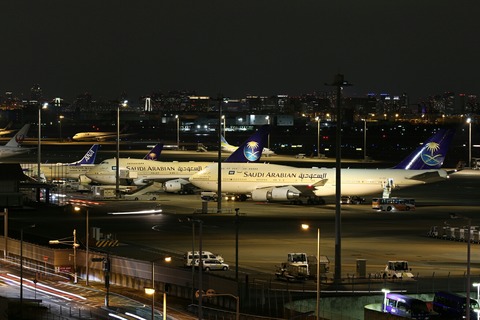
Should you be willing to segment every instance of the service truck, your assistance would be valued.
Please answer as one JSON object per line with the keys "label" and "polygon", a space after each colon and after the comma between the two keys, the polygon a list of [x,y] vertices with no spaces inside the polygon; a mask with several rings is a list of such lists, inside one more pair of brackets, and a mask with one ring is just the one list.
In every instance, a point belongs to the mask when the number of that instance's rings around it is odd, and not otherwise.
{"label": "service truck", "polygon": [[[307,253],[287,253],[287,261],[282,263],[277,268],[275,274],[278,280],[295,281],[303,281],[309,279],[317,279],[317,261],[316,256],[310,255],[305,254]],[[327,273],[329,270],[329,259],[325,256],[320,256],[320,273],[323,274]]]}
{"label": "service truck", "polygon": [[382,277],[384,278],[395,279],[413,279],[414,275],[411,273],[411,269],[409,267],[408,261],[402,260],[397,260],[393,261],[388,261],[384,270],[382,273]]}

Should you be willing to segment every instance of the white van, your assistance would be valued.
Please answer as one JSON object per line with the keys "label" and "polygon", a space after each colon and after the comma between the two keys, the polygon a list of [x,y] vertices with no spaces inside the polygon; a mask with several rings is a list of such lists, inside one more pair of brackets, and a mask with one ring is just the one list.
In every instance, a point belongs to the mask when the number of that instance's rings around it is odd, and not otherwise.
{"label": "white van", "polygon": [[[199,262],[199,251],[195,251],[193,256],[191,251],[188,251],[188,252],[184,254],[184,264],[187,268],[192,266],[192,261],[195,266],[198,266]],[[217,254],[214,254],[208,251],[202,251],[202,259],[203,261],[208,260],[217,260],[221,262],[223,264],[224,260],[222,256]]]}

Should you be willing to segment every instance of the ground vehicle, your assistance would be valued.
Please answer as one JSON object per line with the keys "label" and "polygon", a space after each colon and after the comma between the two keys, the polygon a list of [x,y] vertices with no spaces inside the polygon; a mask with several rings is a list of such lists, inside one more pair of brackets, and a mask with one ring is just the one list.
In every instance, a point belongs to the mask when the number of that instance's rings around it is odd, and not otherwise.
{"label": "ground vehicle", "polygon": [[[316,278],[317,274],[317,260],[315,256],[309,256],[305,253],[287,253],[287,261],[282,263],[277,269],[275,273],[277,279],[285,280],[290,281],[301,281],[305,280],[309,278]],[[320,273],[323,274],[329,272],[329,262],[328,257],[324,256],[320,256]]]}
{"label": "ground vehicle", "polygon": [[341,199],[341,204],[361,204],[365,202],[365,198],[357,196],[342,196]]}
{"label": "ground vehicle", "polygon": [[[222,194],[223,199],[226,201],[246,201],[247,197],[246,195],[242,194],[237,195],[233,194]],[[201,192],[201,199],[205,201],[217,201],[217,194],[216,192],[204,191],[205,192]]]}
{"label": "ground vehicle", "polygon": [[124,199],[129,200],[140,200],[144,201],[149,200],[155,201],[155,200],[159,199],[159,193],[155,193],[151,192],[153,193],[135,194],[124,194],[123,197]]}
{"label": "ground vehicle", "polygon": [[[435,293],[433,301],[433,310],[441,315],[442,318],[455,319],[464,319],[465,317],[466,297],[452,292],[440,291]],[[474,310],[479,308],[479,305],[477,301],[473,299],[470,299],[470,319],[476,318],[476,314]]]}
{"label": "ground vehicle", "polygon": [[[191,251],[190,251],[185,254],[184,255],[184,265],[187,267],[191,267],[193,262],[194,266],[198,266],[199,260],[199,252],[195,251],[193,257]],[[208,251],[201,251],[203,252],[202,256],[202,260],[204,261],[209,260],[217,260],[221,262],[225,262],[222,256],[217,254],[214,254]]]}
{"label": "ground vehicle", "polygon": [[384,270],[382,273],[382,277],[385,278],[398,279],[409,278],[413,279],[414,275],[411,273],[411,269],[409,269],[408,261],[402,260],[398,260],[400,261],[388,261]]}
{"label": "ground vehicle", "polygon": [[427,234],[430,237],[447,240],[460,241],[468,242],[468,240],[473,243],[480,243],[480,230],[478,226],[470,226],[470,237],[468,237],[468,226],[457,227],[453,226],[446,225],[442,226],[432,226]]}
{"label": "ground vehicle", "polygon": [[[379,210],[384,211],[404,211],[415,210],[415,200],[413,199],[399,198],[381,198],[377,201],[379,201]],[[373,201],[372,203],[372,208],[373,206]]]}
{"label": "ground vehicle", "polygon": [[[91,187],[92,194],[93,198],[97,199],[101,199],[114,198],[118,195],[116,195],[116,190],[117,190],[116,186],[110,185],[96,185]],[[119,186],[119,191],[123,193],[130,192],[136,189],[138,187],[134,186]]]}
{"label": "ground vehicle", "polygon": [[216,192],[204,191],[205,192],[201,192],[201,199],[205,201],[217,201],[217,196]]}
{"label": "ground vehicle", "polygon": [[229,265],[216,259],[209,259],[202,261],[204,271],[217,270],[227,270],[229,269]]}
{"label": "ground vehicle", "polygon": [[432,314],[428,307],[426,302],[419,299],[396,293],[387,293],[385,299],[385,304],[383,310],[388,313],[407,318],[412,319],[419,319],[426,320],[431,318]]}

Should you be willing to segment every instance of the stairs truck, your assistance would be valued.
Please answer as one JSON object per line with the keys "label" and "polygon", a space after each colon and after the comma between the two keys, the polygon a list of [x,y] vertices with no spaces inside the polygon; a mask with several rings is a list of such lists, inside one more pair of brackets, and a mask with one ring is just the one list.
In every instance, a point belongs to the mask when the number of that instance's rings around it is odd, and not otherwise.
{"label": "stairs truck", "polygon": [[[292,281],[304,281],[308,279],[317,279],[317,261],[316,256],[309,256],[305,253],[288,253],[286,262],[281,263],[281,265],[277,267],[275,274],[277,279],[281,280]],[[323,274],[328,272],[329,268],[329,259],[325,256],[320,256],[320,273]]]}
{"label": "stairs truck", "polygon": [[124,199],[129,200],[151,200],[155,201],[155,200],[159,199],[159,192],[162,191],[162,184],[159,182],[152,182],[150,183],[145,185],[141,187],[134,190],[133,192],[129,193],[125,193],[123,196]]}

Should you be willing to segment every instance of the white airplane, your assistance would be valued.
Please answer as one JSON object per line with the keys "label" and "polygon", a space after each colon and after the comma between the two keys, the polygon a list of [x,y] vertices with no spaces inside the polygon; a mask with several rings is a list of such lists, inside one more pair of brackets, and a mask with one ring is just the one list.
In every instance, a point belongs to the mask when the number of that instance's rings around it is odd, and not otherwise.
{"label": "white airplane", "polygon": [[0,158],[8,157],[25,153],[35,148],[25,148],[21,147],[21,144],[24,140],[26,136],[30,126],[30,124],[25,124],[4,146],[0,146]]}
{"label": "white airplane", "polygon": [[[70,163],[53,163],[55,164],[44,163],[40,164],[41,179],[51,180],[69,179],[77,180],[95,165],[94,163],[99,145],[95,143],[80,160]],[[38,164],[32,163],[21,164],[22,168],[27,175],[34,177],[38,176]]]}
{"label": "white airplane", "polygon": [[[192,174],[201,170],[212,163],[210,162],[168,162],[154,161],[143,159],[119,158],[119,169],[121,184],[138,185],[143,185],[153,181],[159,181],[164,182],[163,189],[168,192],[180,192],[184,189],[184,185],[189,184],[188,179]],[[112,185],[116,183],[116,159],[112,158],[103,161],[98,165],[87,172],[86,176],[93,181],[102,184]]]}
{"label": "white airplane", "polygon": [[[102,141],[110,139],[116,139],[117,137],[117,132],[106,132],[96,131],[92,131],[90,132],[79,132],[75,134],[72,138],[73,140],[80,141]],[[134,133],[120,133],[118,138],[126,137],[134,135]],[[126,127],[122,130],[122,131],[126,129]]]}
{"label": "white airplane", "polygon": [[[320,201],[319,197],[335,195],[336,191],[336,168],[299,168],[290,166],[253,162],[251,163],[223,163],[221,170],[222,184],[222,193],[242,195],[244,200],[249,196],[255,201],[286,201],[301,202],[303,198],[309,203],[316,203]],[[390,190],[396,188],[406,187],[440,181],[448,178],[448,174],[445,170],[441,169],[453,132],[449,130],[440,130],[398,165],[389,169],[342,169],[341,189],[342,195],[364,195],[384,192],[386,188]],[[213,164],[190,177],[189,181],[198,188],[207,191],[217,191],[218,169],[217,164]],[[242,156],[243,150],[236,151],[238,156]],[[257,153],[257,159],[261,158]]]}
{"label": "white airplane", "polygon": [[[128,184],[143,185],[152,181],[163,182],[163,191],[170,192],[187,193],[190,191],[189,186],[192,184],[187,180],[191,175],[202,170],[213,163],[211,162],[176,162],[153,162],[143,159],[119,158],[119,171],[122,184]],[[87,173],[86,176],[93,181],[98,183],[111,185],[116,183],[116,159],[112,158],[104,161]],[[258,152],[253,150],[255,145],[264,144],[266,140],[266,131],[268,134],[268,126],[264,126],[243,144],[249,145],[250,149],[238,157],[236,152],[228,157],[224,162],[245,161],[251,161],[250,158],[255,158]]]}
{"label": "white airplane", "polygon": [[[238,148],[238,146],[234,146],[229,144],[223,136],[222,134],[221,137],[221,150],[225,152],[231,153],[235,152]],[[268,148],[264,147],[262,151],[262,155],[270,156],[275,154],[273,151]]]}

